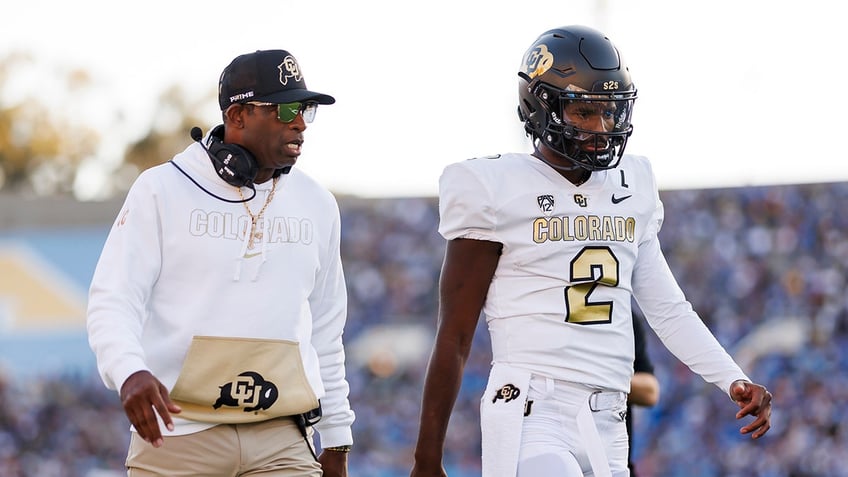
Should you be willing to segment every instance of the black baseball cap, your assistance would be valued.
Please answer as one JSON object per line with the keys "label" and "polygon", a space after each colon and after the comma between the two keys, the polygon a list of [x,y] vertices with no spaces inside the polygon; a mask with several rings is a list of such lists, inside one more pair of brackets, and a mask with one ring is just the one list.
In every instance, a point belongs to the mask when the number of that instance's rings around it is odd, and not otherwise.
{"label": "black baseball cap", "polygon": [[332,96],[308,90],[300,68],[294,56],[284,50],[258,50],[237,57],[225,68],[220,77],[218,93],[221,110],[225,110],[232,104],[252,101],[274,103],[283,103],[313,101],[325,105],[333,104],[335,100]]}

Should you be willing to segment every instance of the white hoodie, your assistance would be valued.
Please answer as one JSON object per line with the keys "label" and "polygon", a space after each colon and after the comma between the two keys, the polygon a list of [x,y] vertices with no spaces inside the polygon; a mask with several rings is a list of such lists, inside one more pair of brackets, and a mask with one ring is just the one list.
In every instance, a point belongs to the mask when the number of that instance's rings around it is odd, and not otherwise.
{"label": "white hoodie", "polygon": [[[299,342],[306,377],[322,405],[323,417],[317,425],[323,447],[352,444],[351,424],[355,418],[348,401],[349,386],[345,376],[345,359],[342,336],[346,320],[347,298],[340,254],[340,214],[334,195],[296,168],[281,176],[272,199],[255,231],[257,236],[252,248],[247,248],[251,220],[243,203],[230,203],[211,197],[210,193],[229,200],[240,200],[239,191],[219,178],[202,146],[195,142],[172,160],[209,193],[203,191],[173,164],[165,163],[142,172],[132,187],[104,245],[90,288],[87,323],[89,342],[96,355],[99,373],[107,387],[119,391],[127,378],[137,371],[148,370],[170,390],[175,384],[192,338],[196,335],[291,340]],[[213,425],[174,417],[175,430],[171,433],[163,428],[164,435],[184,435]],[[256,197],[246,203],[256,216],[271,192],[273,180],[256,185]],[[243,188],[245,199],[253,192]]]}

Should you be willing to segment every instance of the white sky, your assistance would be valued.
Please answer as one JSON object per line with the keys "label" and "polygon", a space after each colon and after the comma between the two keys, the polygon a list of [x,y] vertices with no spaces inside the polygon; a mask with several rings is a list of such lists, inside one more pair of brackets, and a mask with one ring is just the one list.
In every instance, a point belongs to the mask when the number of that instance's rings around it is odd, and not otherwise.
{"label": "white sky", "polygon": [[[91,170],[106,170],[99,165],[119,161],[124,144],[144,134],[153,122],[157,98],[169,85],[182,84],[196,100],[209,95],[204,131],[220,120],[214,93],[220,72],[234,56],[257,49],[287,49],[298,59],[310,89],[335,95],[337,104],[320,108],[315,122],[310,125],[298,166],[338,193],[372,196],[436,195],[439,174],[446,164],[475,156],[530,149],[517,117],[517,69],[526,48],[547,28],[581,23],[605,31],[626,58],[639,93],[634,115],[635,131],[626,152],[649,156],[662,189],[848,180],[848,159],[843,142],[846,134],[838,121],[848,110],[848,96],[844,91],[848,41],[839,2],[830,0],[785,1],[781,0],[646,1],[628,0],[431,0],[422,2],[363,0],[173,1],[162,2],[2,0],[4,21],[0,33],[0,57],[14,51],[30,51],[39,65],[12,81],[4,101],[13,102],[32,94],[57,106],[57,112],[99,128],[106,143]],[[88,68],[97,85],[95,93],[72,95],[56,80],[64,70]]]}

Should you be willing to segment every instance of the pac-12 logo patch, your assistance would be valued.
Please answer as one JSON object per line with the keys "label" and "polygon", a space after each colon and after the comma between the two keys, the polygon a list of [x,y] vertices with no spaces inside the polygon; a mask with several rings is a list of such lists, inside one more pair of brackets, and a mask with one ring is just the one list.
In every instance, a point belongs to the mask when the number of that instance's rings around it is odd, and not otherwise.
{"label": "pac-12 logo patch", "polygon": [[545,194],[537,196],[537,202],[540,209],[544,215],[549,217],[553,213],[555,202],[553,195],[549,194]]}

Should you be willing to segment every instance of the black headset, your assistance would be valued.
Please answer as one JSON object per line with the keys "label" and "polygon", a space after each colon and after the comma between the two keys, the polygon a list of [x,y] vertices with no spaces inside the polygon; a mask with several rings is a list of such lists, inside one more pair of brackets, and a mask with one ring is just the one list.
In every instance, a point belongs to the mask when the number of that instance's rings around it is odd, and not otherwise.
{"label": "black headset", "polygon": [[[246,199],[234,200],[223,198],[207,190],[172,160],[168,161],[198,187],[208,194],[222,201],[232,203],[240,203],[252,200],[257,195],[254,181],[259,169],[258,163],[252,154],[245,148],[237,144],[223,142],[224,124],[215,127],[210,133],[209,147],[202,143],[202,130],[198,127],[193,127],[190,132],[192,139],[199,143],[206,152],[211,161],[218,176],[227,183],[237,188],[246,187],[252,190],[252,195]],[[286,166],[275,171],[272,177],[276,178],[282,174],[288,174],[292,167]]]}
{"label": "black headset", "polygon": [[238,200],[226,199],[215,194],[205,188],[172,160],[168,161],[201,190],[215,198],[228,203],[242,203],[252,200],[256,195],[254,181],[258,171],[258,164],[252,154],[246,149],[236,144],[228,144],[223,142],[224,125],[219,125],[210,132],[210,144],[208,148],[202,143],[202,130],[198,127],[193,127],[190,132],[191,137],[205,150],[213,165],[218,176],[227,183],[238,188],[247,187],[251,189],[252,195],[246,199]]}
{"label": "black headset", "polygon": [[227,183],[236,187],[248,187],[252,189],[254,181],[259,169],[257,161],[247,149],[237,144],[223,142],[224,125],[218,125],[211,131],[210,136],[209,147],[205,146],[202,141],[202,130],[198,127],[193,127],[190,133],[192,138],[199,143],[206,151],[215,168],[216,173]]}

